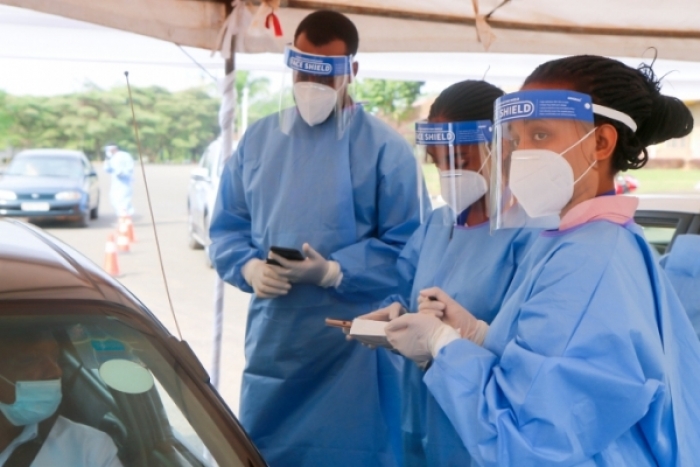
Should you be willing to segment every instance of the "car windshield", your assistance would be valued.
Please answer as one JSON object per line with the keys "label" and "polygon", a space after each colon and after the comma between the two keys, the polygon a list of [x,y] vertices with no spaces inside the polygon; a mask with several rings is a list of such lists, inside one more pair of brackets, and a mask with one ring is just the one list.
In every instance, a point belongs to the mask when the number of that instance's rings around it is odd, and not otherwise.
{"label": "car windshield", "polygon": [[83,175],[83,168],[80,160],[72,157],[50,156],[24,156],[13,159],[6,172],[7,175],[70,178],[81,178]]}
{"label": "car windshield", "polygon": [[[61,368],[50,379],[61,378],[62,400],[57,412],[60,417],[110,435],[123,466],[198,466],[243,466],[254,465],[249,456],[251,448],[244,445],[243,431],[220,399],[203,384],[196,384],[191,375],[198,374],[203,383],[207,375],[198,373],[184,351],[186,344],[171,338],[165,342],[150,328],[156,325],[140,318],[137,322],[120,308],[83,302],[34,300],[0,302],[0,354],[0,371],[6,377],[15,370],[53,362],[53,368]],[[49,345],[51,353],[42,354],[39,350]],[[38,339],[40,335],[43,347],[30,344]]]}

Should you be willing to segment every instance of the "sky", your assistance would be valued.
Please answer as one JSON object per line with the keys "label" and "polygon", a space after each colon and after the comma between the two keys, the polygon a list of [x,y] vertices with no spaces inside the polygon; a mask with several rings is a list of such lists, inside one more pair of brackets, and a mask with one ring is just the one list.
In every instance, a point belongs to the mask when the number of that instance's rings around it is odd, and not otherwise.
{"label": "sky", "polygon": [[[223,60],[216,54],[213,58],[210,51],[191,48],[181,49],[172,43],[24,9],[0,5],[0,89],[15,95],[54,95],[78,91],[88,83],[103,88],[125,85],[124,71],[128,71],[131,84],[139,86],[160,85],[172,91],[214,82],[211,75],[217,78],[223,77]],[[421,53],[361,54],[357,58],[360,64],[359,78],[381,78],[425,81],[424,93],[436,93],[454,82],[466,79],[485,79],[509,91],[515,91],[522,81],[538,64],[555,57],[551,56],[474,53]],[[655,69],[659,75],[666,75],[663,92],[687,100],[700,100],[700,62],[690,62],[657,60]],[[258,55],[238,54],[236,67],[273,78],[273,82],[281,80],[283,69],[281,55],[265,54]],[[623,59],[629,65],[639,65],[642,57]]]}

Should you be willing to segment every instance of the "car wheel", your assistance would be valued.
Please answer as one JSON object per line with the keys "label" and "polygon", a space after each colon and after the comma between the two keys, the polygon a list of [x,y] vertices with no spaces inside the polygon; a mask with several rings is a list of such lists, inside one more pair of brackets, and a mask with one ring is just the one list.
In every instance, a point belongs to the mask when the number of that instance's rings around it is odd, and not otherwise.
{"label": "car wheel", "polygon": [[88,226],[89,225],[89,221],[91,218],[91,212],[89,209],[82,213],[81,212],[81,217],[74,224],[78,227],[84,228]]}
{"label": "car wheel", "polygon": [[193,222],[191,214],[188,209],[188,245],[190,249],[197,250],[202,249],[203,245],[198,242],[195,237],[194,234]]}

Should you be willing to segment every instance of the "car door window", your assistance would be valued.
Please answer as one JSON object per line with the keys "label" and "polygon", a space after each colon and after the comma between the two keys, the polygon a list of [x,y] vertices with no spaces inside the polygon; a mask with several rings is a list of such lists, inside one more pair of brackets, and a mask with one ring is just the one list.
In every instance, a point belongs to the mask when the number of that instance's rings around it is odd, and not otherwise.
{"label": "car door window", "polygon": [[693,216],[686,213],[678,213],[662,211],[638,211],[635,216],[635,221],[643,228],[646,239],[657,251],[661,255],[667,253],[672,247],[673,241],[677,235],[683,234],[687,232]]}
{"label": "car door window", "polygon": [[208,386],[193,379],[191,374],[199,374],[189,360],[171,349],[185,348],[179,342],[167,344],[154,337],[154,333],[139,323],[127,322],[115,317],[109,309],[66,302],[53,303],[49,306],[37,303],[9,310],[0,301],[0,339],[5,335],[24,336],[41,335],[58,344],[63,399],[58,412],[65,419],[108,434],[118,451],[123,466],[146,467],[199,467],[260,465],[259,461],[252,462],[251,458],[259,457],[228,409]]}

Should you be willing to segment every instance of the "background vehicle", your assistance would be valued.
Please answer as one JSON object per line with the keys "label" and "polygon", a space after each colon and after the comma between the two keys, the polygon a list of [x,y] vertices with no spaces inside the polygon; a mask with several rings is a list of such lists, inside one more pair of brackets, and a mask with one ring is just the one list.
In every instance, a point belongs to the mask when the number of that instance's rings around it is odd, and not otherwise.
{"label": "background vehicle", "polygon": [[614,182],[615,186],[615,190],[616,194],[625,194],[634,192],[639,186],[639,181],[635,178],[630,175],[626,174],[618,174],[615,178]]}
{"label": "background vehicle", "polygon": [[87,226],[90,219],[98,218],[99,195],[99,187],[97,175],[90,162],[82,152],[78,151],[55,149],[34,149],[20,152],[13,158],[0,178],[0,216],[29,218],[33,220],[64,220],[76,222],[81,226]]}
{"label": "background vehicle", "polygon": [[650,244],[654,246],[661,255],[670,250],[677,235],[688,234],[700,234],[700,194],[650,194],[648,195],[637,195],[640,203],[635,215],[635,221],[644,228],[645,235]]}
{"label": "background vehicle", "polygon": [[[208,233],[210,218],[216,199],[222,168],[219,163],[220,155],[221,140],[217,139],[208,146],[201,159],[197,168],[191,172],[188,193],[188,216],[189,246],[193,249],[205,249],[206,257],[205,261],[211,266],[208,253],[208,248],[210,241]],[[237,142],[233,142],[233,150],[237,147]]]}
{"label": "background vehicle", "polygon": [[187,343],[172,336],[138,299],[79,253],[35,227],[12,219],[0,220],[0,328],[50,333],[59,344],[63,400],[58,410],[62,416],[107,433],[116,445],[123,465],[137,467],[182,466],[265,466],[264,461],[229,409],[209,382],[209,377]]}

